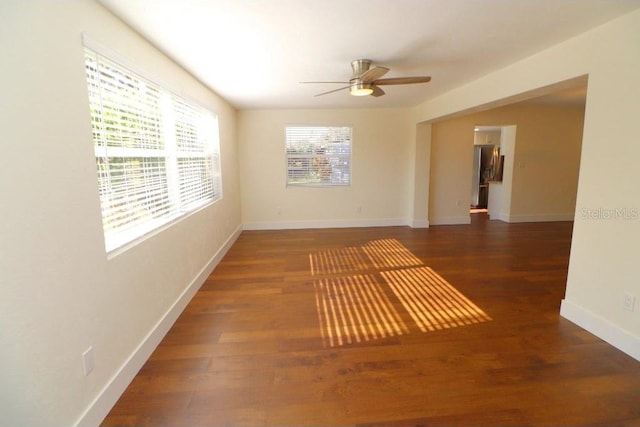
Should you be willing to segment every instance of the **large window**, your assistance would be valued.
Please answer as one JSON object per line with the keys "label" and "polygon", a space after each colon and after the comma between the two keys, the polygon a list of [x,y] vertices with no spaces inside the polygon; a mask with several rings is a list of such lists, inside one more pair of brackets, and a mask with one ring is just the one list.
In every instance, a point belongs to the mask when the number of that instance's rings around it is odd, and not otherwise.
{"label": "large window", "polygon": [[293,186],[349,186],[351,179],[351,158],[352,132],[351,127],[301,126],[287,126],[286,131],[287,184]]}
{"label": "large window", "polygon": [[217,117],[210,112],[192,104],[94,51],[86,47],[85,58],[94,146],[106,249],[111,251],[181,216],[221,197],[221,182]]}

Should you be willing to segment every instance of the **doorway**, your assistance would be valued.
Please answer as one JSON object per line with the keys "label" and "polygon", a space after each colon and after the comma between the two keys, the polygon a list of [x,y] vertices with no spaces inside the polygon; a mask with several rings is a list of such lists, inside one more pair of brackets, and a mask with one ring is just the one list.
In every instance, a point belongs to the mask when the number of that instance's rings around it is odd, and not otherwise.
{"label": "doorway", "polygon": [[478,126],[474,128],[473,164],[471,189],[470,210],[470,214],[487,214],[489,199],[490,183],[498,181],[501,181],[501,158],[500,154],[501,126]]}

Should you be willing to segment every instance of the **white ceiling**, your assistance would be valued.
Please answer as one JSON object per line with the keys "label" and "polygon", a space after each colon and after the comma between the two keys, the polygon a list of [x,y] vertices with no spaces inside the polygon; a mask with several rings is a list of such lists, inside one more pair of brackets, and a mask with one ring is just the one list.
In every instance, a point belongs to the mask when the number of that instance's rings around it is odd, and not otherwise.
{"label": "white ceiling", "polygon": [[[412,107],[504,66],[640,7],[639,0],[98,0],[105,6],[238,109],[267,108],[333,108]],[[335,84],[301,84],[300,81],[348,81],[351,74],[350,61],[363,58],[392,69],[385,77],[431,75],[433,80],[427,84],[385,87],[386,95],[382,97],[354,97],[343,91],[319,97],[313,95],[340,87]]]}

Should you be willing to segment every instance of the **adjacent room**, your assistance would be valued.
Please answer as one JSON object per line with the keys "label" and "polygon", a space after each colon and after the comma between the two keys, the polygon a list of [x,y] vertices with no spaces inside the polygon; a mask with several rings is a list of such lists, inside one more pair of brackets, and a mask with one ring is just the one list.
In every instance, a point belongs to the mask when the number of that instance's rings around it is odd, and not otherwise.
{"label": "adjacent room", "polygon": [[0,196],[4,202],[0,224],[0,425],[51,426],[184,425],[639,425],[640,416],[640,274],[636,268],[640,235],[640,129],[640,2],[633,0],[523,0],[519,1],[383,0],[10,0],[0,3],[2,157],[0,161]]}

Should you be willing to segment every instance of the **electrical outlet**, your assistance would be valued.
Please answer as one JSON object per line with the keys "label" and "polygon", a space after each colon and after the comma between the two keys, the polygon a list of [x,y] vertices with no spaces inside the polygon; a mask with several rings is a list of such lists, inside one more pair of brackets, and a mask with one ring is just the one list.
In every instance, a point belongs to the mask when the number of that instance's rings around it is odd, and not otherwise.
{"label": "electrical outlet", "polygon": [[359,204],[356,208],[356,212],[359,213],[363,212],[362,211],[362,206],[360,205]]}
{"label": "electrical outlet", "polygon": [[624,297],[623,304],[624,309],[632,312],[634,311],[635,301],[635,296],[631,294],[627,293],[624,293]]}
{"label": "electrical outlet", "polygon": [[85,376],[89,375],[93,370],[95,366],[94,361],[94,357],[93,348],[91,345],[86,351],[82,353],[83,371]]}

